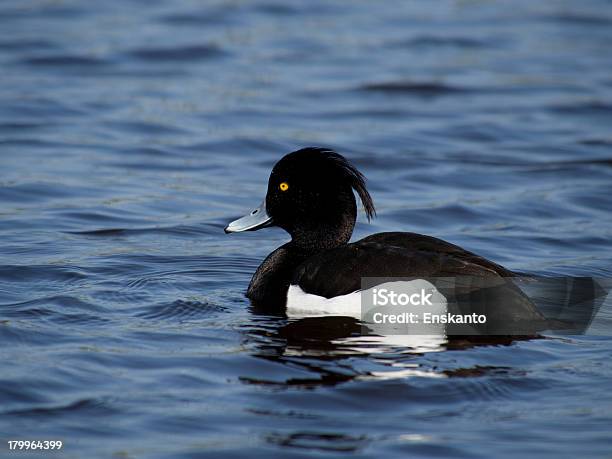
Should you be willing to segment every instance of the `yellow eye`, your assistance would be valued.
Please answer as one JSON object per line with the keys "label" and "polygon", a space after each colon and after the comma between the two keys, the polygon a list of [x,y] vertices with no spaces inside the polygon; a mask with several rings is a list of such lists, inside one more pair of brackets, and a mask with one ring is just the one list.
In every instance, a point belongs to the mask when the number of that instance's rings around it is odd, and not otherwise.
{"label": "yellow eye", "polygon": [[288,183],[284,182],[282,182],[281,184],[280,182],[279,189],[282,191],[286,191],[290,188],[289,187]]}

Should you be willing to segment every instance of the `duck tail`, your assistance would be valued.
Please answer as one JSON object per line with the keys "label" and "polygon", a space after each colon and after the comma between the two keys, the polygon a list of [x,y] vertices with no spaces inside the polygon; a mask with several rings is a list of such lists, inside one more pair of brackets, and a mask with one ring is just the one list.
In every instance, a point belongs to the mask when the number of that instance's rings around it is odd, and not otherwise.
{"label": "duck tail", "polygon": [[607,279],[588,277],[521,277],[516,283],[533,302],[546,318],[551,330],[565,334],[585,334],[591,326],[600,309],[604,305],[612,287],[612,279]]}

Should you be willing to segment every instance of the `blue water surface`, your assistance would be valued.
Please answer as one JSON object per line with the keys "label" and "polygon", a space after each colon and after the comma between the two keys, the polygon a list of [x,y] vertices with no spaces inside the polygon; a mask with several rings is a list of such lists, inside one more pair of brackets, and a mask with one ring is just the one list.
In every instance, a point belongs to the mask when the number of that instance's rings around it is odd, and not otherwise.
{"label": "blue water surface", "polygon": [[[604,305],[588,335],[492,343],[445,343],[429,350],[353,336],[354,323],[329,319],[296,323],[252,311],[243,294],[253,271],[269,252],[288,239],[279,228],[226,237],[223,226],[262,201],[270,168],[285,153],[307,145],[331,146],[347,156],[367,175],[379,216],[369,225],[361,215],[354,237],[385,230],[416,231],[447,239],[516,270],[545,275],[612,277],[612,4],[605,0],[380,2],[329,0],[288,1],[2,0],[0,12],[0,457],[125,458],[280,457],[609,458],[612,445],[612,305]],[[63,440],[61,452],[9,452],[7,439]]]}

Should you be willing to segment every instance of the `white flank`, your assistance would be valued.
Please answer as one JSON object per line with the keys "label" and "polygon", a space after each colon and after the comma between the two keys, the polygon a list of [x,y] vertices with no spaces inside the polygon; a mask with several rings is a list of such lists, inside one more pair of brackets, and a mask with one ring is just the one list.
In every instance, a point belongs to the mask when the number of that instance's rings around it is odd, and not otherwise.
{"label": "white flank", "polygon": [[297,285],[290,285],[287,295],[287,305],[286,303],[287,315],[290,318],[298,318],[324,316],[338,316],[353,317],[359,319],[361,318],[361,291],[356,291],[348,294],[335,297],[329,299],[322,296],[306,293]]}
{"label": "white flank", "polygon": [[[410,311],[420,314],[427,312],[444,315],[447,311],[447,300],[432,284],[425,280],[418,279],[413,281],[397,281],[380,284],[365,291],[358,291],[328,299],[324,297],[304,292],[298,285],[292,285],[288,288],[286,311],[289,318],[294,320],[309,317],[342,316],[355,318],[361,321],[362,303],[362,298],[372,298],[375,288],[378,292],[382,289],[399,292],[419,292],[423,290],[436,292],[431,299],[433,304],[423,305],[412,305],[406,306],[406,311]],[[419,352],[437,352],[443,349],[443,345],[446,341],[445,326],[440,324],[432,325],[403,325],[380,328],[374,327],[372,335],[346,337],[336,340],[336,344],[342,344],[358,352],[375,353],[387,352],[391,347],[407,347]]]}
{"label": "white flank", "polygon": [[444,314],[447,310],[447,300],[429,281],[422,279],[416,279],[412,281],[394,281],[381,284],[364,291],[359,290],[348,294],[328,298],[304,292],[298,285],[290,285],[287,294],[286,310],[289,318],[296,318],[326,316],[346,316],[361,319],[362,305],[362,297],[372,298],[375,290],[381,291],[383,289],[396,292],[409,292],[418,293],[424,290],[436,292],[432,296],[430,305],[408,305],[406,311],[411,311],[416,313],[429,312],[437,314]]}

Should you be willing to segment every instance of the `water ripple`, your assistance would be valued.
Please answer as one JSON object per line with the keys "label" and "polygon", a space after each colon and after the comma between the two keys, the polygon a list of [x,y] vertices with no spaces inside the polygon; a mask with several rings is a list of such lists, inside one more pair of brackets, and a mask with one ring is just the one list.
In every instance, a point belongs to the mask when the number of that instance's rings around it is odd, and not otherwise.
{"label": "water ripple", "polygon": [[186,61],[190,62],[193,61],[206,60],[219,57],[226,54],[218,45],[190,45],[181,47],[169,48],[158,48],[150,47],[137,49],[130,52],[130,55],[144,61],[156,62],[161,61]]}
{"label": "water ripple", "polygon": [[108,65],[108,62],[103,59],[89,56],[61,55],[54,55],[52,56],[47,56],[31,57],[23,60],[22,63],[34,66],[61,68],[66,67],[76,67],[81,69],[86,68],[96,68]]}
{"label": "water ripple", "polygon": [[436,82],[420,82],[398,81],[389,81],[391,82],[372,83],[364,84],[357,89],[370,92],[409,94],[424,96],[440,96],[456,94],[463,94],[471,92],[469,88],[454,86]]}
{"label": "water ripple", "polygon": [[188,300],[182,300],[178,299],[169,304],[159,304],[145,307],[140,309],[136,316],[145,319],[157,319],[170,320],[175,318],[180,320],[204,318],[220,313],[227,312],[226,308],[220,305],[213,304],[206,301]]}
{"label": "water ripple", "polygon": [[106,402],[100,400],[90,399],[81,399],[63,406],[37,407],[21,410],[16,410],[4,412],[3,415],[22,417],[47,417],[52,419],[58,416],[69,415],[80,417],[81,416],[107,416],[116,414],[117,410],[113,408]]}

